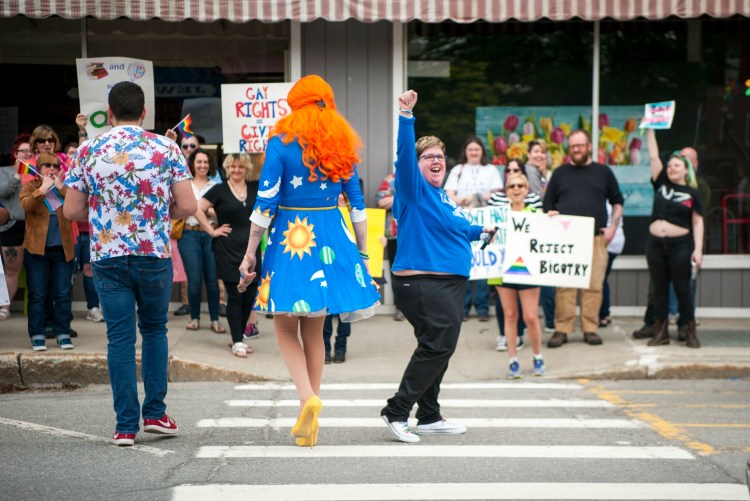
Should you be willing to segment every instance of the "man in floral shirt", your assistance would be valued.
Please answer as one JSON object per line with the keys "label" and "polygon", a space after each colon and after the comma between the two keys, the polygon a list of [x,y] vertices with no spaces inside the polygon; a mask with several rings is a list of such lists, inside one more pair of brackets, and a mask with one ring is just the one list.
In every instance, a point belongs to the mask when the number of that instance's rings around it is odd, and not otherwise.
{"label": "man in floral shirt", "polygon": [[[108,116],[113,129],[83,143],[73,158],[65,183],[69,188],[64,207],[65,217],[81,221],[89,220],[91,258],[96,286],[107,325],[108,347],[108,364],[117,422],[113,439],[116,445],[133,445],[142,414],[146,433],[177,434],[177,425],[167,414],[164,400],[167,390],[168,348],[167,335],[168,305],[172,282],[172,269],[169,239],[171,231],[170,218],[182,218],[195,214],[197,206],[189,180],[191,176],[176,144],[164,137],[142,130],[141,125],[146,113],[142,88],[132,82],[121,82],[112,87],[108,100]],[[141,411],[137,391],[135,352],[136,336],[136,306],[142,341],[142,369],[145,397]]]}

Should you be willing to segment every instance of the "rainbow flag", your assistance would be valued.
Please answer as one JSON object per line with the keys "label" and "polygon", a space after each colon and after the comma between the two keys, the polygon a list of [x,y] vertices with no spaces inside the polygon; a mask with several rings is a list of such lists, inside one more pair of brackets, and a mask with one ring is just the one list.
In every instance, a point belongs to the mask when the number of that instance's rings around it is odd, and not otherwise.
{"label": "rainbow flag", "polygon": [[46,193],[44,203],[50,212],[54,212],[64,204],[64,200],[55,186],[54,186]]}
{"label": "rainbow flag", "polygon": [[174,127],[178,128],[183,137],[187,137],[188,138],[194,135],[191,129],[192,121],[189,113],[182,121]]}
{"label": "rainbow flag", "polygon": [[39,176],[39,174],[37,170],[31,165],[25,162],[21,161],[19,161],[18,174],[21,175],[29,174]]}

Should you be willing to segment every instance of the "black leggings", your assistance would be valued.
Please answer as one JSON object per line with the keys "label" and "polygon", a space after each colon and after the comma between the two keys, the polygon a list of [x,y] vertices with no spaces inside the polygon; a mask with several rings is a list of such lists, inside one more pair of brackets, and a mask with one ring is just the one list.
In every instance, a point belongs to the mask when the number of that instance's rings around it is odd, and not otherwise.
{"label": "black leggings", "polygon": [[646,256],[652,283],[654,288],[654,315],[656,320],[667,321],[669,308],[669,288],[670,282],[673,284],[678,301],[679,318],[687,322],[695,319],[690,290],[691,259],[694,248],[693,235],[688,235],[677,237],[657,237],[649,234],[646,246]]}
{"label": "black leggings", "polygon": [[240,293],[237,289],[238,282],[230,282],[224,281],[227,297],[227,319],[233,343],[240,342],[243,340],[243,333],[251,312],[256,295],[258,285],[257,281],[250,284],[244,293]]}

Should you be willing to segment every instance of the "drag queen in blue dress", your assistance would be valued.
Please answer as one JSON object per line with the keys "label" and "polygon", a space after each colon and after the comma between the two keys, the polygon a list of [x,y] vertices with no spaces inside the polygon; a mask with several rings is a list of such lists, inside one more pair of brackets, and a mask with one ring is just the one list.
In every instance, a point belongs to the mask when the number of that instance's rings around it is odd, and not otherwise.
{"label": "drag queen in blue dress", "polygon": [[[268,145],[258,193],[252,216],[249,242],[240,272],[247,282],[255,276],[255,251],[266,228],[270,227],[255,305],[255,309],[274,315],[274,329],[281,354],[290,372],[300,398],[301,412],[292,432],[298,446],[312,446],[317,442],[317,417],[322,407],[319,397],[324,361],[323,325],[326,314],[339,314],[344,322],[370,317],[381,296],[366,267],[367,256],[366,241],[367,226],[365,208],[356,167],[358,149],[361,143],[355,131],[336,111],[332,89],[322,78],[312,75],[300,79],[289,92],[288,101],[293,113],[277,122]],[[354,232],[349,231],[336,202],[343,191],[349,199]]]}

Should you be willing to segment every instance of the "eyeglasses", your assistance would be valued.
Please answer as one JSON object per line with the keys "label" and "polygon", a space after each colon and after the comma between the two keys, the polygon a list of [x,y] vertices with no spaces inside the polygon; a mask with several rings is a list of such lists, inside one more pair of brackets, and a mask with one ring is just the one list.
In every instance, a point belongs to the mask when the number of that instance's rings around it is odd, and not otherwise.
{"label": "eyeglasses", "polygon": [[41,167],[54,168],[58,169],[60,168],[60,164],[58,163],[43,163],[39,164],[40,169]]}
{"label": "eyeglasses", "polygon": [[185,144],[181,145],[182,150],[183,149],[194,149],[198,148],[198,145],[196,144]]}
{"label": "eyeglasses", "polygon": [[445,155],[439,154],[427,154],[419,157],[420,160],[425,160],[429,162],[432,162],[436,160],[440,162],[445,162],[447,157]]}
{"label": "eyeglasses", "polygon": [[18,149],[17,152],[23,154],[30,154],[31,152],[32,151],[28,148],[24,148],[26,149]]}
{"label": "eyeglasses", "polygon": [[41,138],[36,141],[39,143],[48,143],[53,144],[55,143],[55,139],[51,137],[49,138]]}
{"label": "eyeglasses", "polygon": [[525,188],[528,186],[524,184],[509,184],[508,186],[507,184],[507,189]]}
{"label": "eyeglasses", "polygon": [[584,148],[589,144],[587,143],[584,143],[580,144],[569,144],[569,148],[572,150],[573,149]]}

